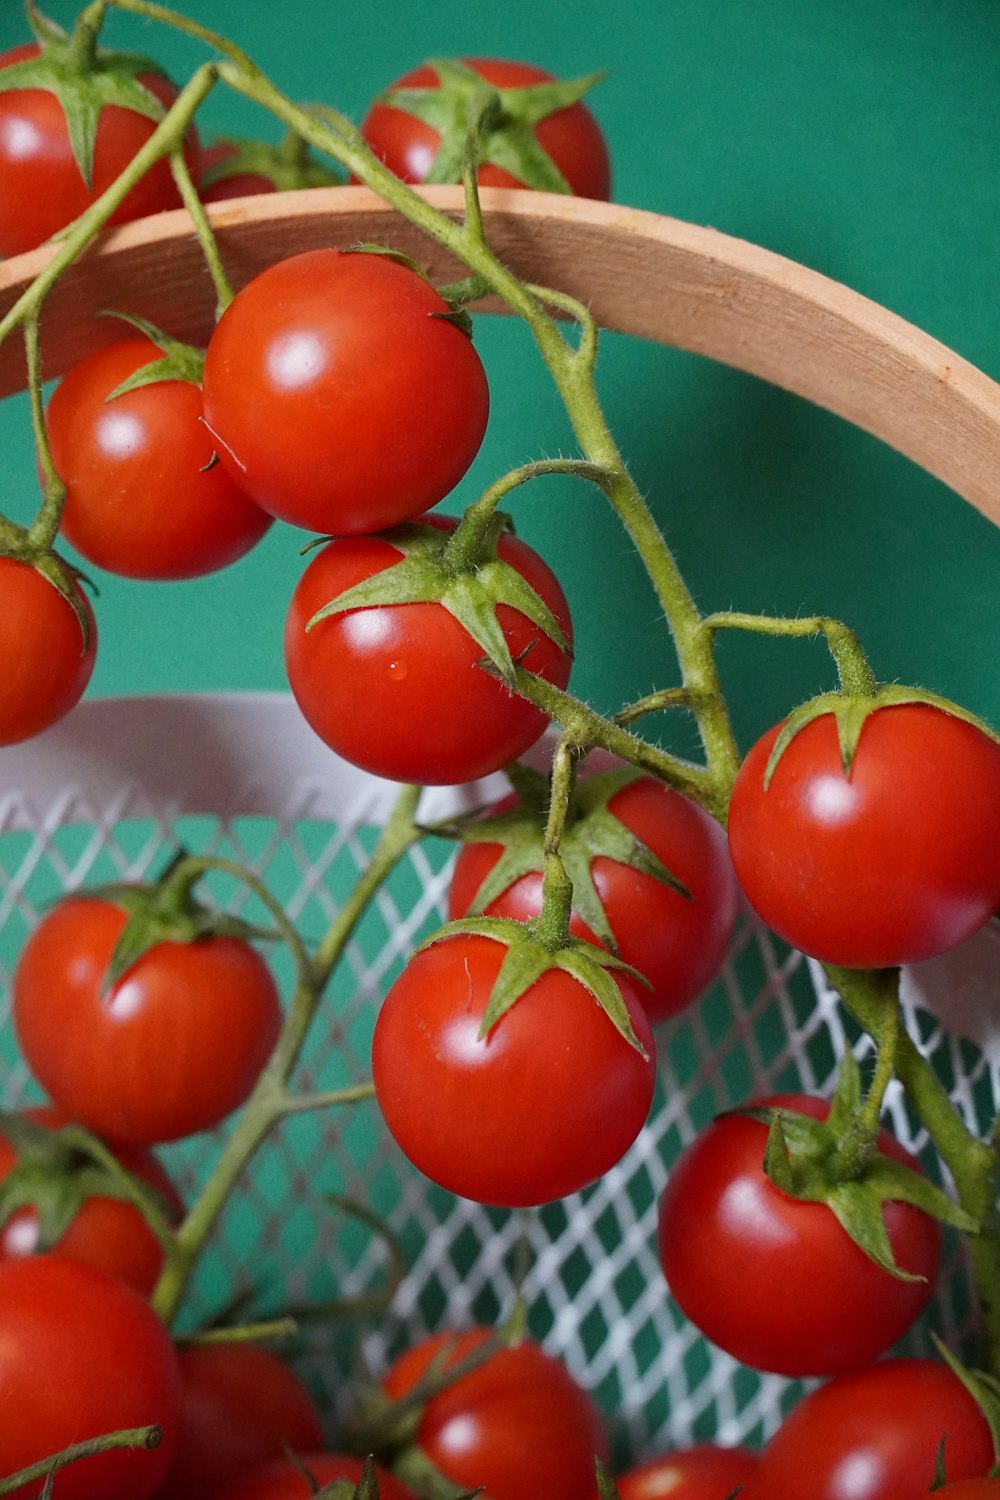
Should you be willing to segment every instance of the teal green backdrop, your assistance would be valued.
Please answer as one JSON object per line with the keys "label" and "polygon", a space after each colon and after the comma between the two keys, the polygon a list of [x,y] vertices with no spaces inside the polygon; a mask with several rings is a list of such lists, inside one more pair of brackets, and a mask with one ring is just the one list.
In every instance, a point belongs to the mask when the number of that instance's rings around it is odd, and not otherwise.
{"label": "teal green backdrop", "polygon": [[[607,0],[402,3],[347,7],[312,0],[279,6],[238,0],[180,0],[185,13],[234,37],[290,93],[335,104],[359,120],[377,90],[428,55],[480,54],[530,59],[562,75],[609,69],[591,104],[611,141],[616,199],[748,238],[841,280],[923,327],[994,376],[1000,374],[1000,172],[1000,12],[991,0],[942,7],[936,0],[845,0],[824,8],[809,0]],[[793,397],[704,360],[608,336],[599,365],[601,389],[615,431],[703,607],[839,615],[858,628],[880,678],[924,683],[1000,721],[1000,684],[993,633],[1000,533],[956,497],[881,444]],[[102,577],[94,694],[284,687],[280,637],[286,600],[301,568],[299,534],[281,526],[256,552],[222,576],[176,586],[137,585]],[[576,690],[605,709],[673,680],[672,653],[633,554],[597,496],[577,485],[550,483],[516,497],[516,524],[562,574],[577,620]],[[454,503],[461,504],[513,463],[570,448],[566,424],[523,331],[504,320],[484,320],[478,336],[494,394],[485,448]],[[721,660],[745,739],[833,677],[819,645],[726,640]],[[0,405],[0,441],[5,457],[2,509],[26,519],[37,500],[26,403],[18,398]],[[199,46],[134,18],[114,16],[107,37],[156,54],[179,79],[205,55]],[[274,126],[240,102],[216,93],[205,112],[204,131],[278,135]],[[0,44],[9,46],[27,34],[16,0],[2,0]],[[66,24],[77,9],[71,0],[48,0],[47,13]]]}

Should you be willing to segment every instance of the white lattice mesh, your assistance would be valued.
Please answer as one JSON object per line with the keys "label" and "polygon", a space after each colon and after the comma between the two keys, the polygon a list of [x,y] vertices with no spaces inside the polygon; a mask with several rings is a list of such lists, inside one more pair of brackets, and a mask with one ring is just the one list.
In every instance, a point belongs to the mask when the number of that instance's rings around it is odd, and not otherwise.
{"label": "white lattice mesh", "polygon": [[[522,1286],[532,1332],[597,1393],[610,1418],[619,1457],[713,1437],[725,1443],[762,1440],[801,1387],[746,1370],[705,1343],[671,1303],[659,1268],[655,1240],[656,1203],[673,1158],[716,1112],[769,1089],[827,1090],[844,1044],[867,1049],[846,1026],[820,971],[746,919],[738,927],[725,971],[699,1004],[658,1032],[659,1086],[649,1124],[626,1158],[587,1193],[525,1213],[484,1209],[431,1187],[411,1169],[385,1135],[373,1104],[289,1121],[268,1146],[224,1218],[187,1303],[185,1322],[196,1323],[236,1297],[251,1296],[250,1310],[266,1313],[288,1302],[350,1296],[380,1283],[385,1270],[385,1248],[354,1221],[317,1204],[317,1194],[334,1192],[374,1204],[405,1248],[409,1271],[390,1311],[373,1326],[318,1325],[306,1363],[336,1408],[344,1388],[341,1363],[359,1352],[378,1370],[393,1349],[436,1326],[500,1318]],[[310,941],[321,936],[364,863],[395,790],[336,763],[303,726],[289,699],[260,697],[90,703],[32,746],[0,752],[0,1053],[6,1108],[33,1094],[10,1027],[10,977],[21,947],[44,905],[64,889],[153,875],[179,844],[246,863],[274,889]],[[380,998],[415,943],[441,920],[451,849],[432,839],[418,846],[373,904],[350,945],[302,1064],[303,1087],[333,1087],[368,1076],[371,1026]],[[978,1002],[998,971],[995,935],[985,934],[967,958],[915,969],[904,988],[910,1024],[971,1123],[983,1128],[1000,1098],[1000,1048]],[[956,1247],[929,1324],[960,1347],[970,1308],[966,1277]],[[216,1155],[217,1138],[205,1135],[162,1152],[184,1192],[190,1193]],[[887,1100],[892,1126],[905,1144],[924,1149],[898,1090]],[[944,992],[974,1041],[949,1033],[926,1007]],[[208,881],[217,901],[260,917],[242,887]],[[456,794],[441,793],[423,813],[438,817]],[[911,1337],[910,1347],[926,1348],[927,1327]]]}

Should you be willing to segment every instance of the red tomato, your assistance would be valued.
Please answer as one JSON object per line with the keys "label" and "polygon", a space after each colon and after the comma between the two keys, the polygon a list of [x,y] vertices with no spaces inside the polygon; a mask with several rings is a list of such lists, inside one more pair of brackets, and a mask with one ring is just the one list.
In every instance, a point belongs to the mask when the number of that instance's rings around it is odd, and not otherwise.
{"label": "red tomato", "polygon": [[[117,105],[106,105],[101,111],[94,150],[92,188],[88,190],[73,154],[63,109],[54,92],[33,88],[0,92],[0,256],[13,256],[40,245],[83,213],[117,178],[155,130],[157,122]],[[110,224],[120,224],[182,204],[167,159],[161,159],[145,174],[110,218]],[[141,74],[138,79],[167,108],[177,96],[175,87],[160,75]],[[195,181],[199,173],[200,145],[193,125],[186,138],[185,157]],[[37,44],[27,43],[0,54],[0,69],[38,54]]]}
{"label": "red tomato", "polygon": [[[66,1230],[51,1247],[52,1253],[86,1262],[128,1283],[145,1297],[152,1292],[164,1260],[160,1244],[136,1207],[119,1197],[96,1195],[85,1198]],[[178,1222],[184,1209],[171,1180],[155,1157],[142,1148],[118,1146],[114,1153],[128,1171],[158,1192],[168,1216]],[[0,1229],[0,1261],[37,1253],[40,1221],[36,1210],[30,1206],[16,1210]],[[22,1112],[29,1121],[56,1129],[69,1122],[64,1113],[52,1107],[35,1107]],[[0,1182],[6,1179],[19,1157],[0,1127]]]}
{"label": "red tomato", "polygon": [[61,719],[76,705],[90,681],[96,654],[96,627],[89,602],[78,587],[77,593],[90,622],[89,642],[85,647],[81,626],[71,606],[52,583],[29,564],[0,555],[0,659],[5,664],[0,683],[0,746],[13,744],[35,736]]}
{"label": "red tomato", "polygon": [[[296,1456],[296,1461],[283,1459],[245,1471],[233,1479],[213,1495],[213,1500],[311,1500],[316,1491],[302,1472],[303,1467],[319,1487],[324,1488],[341,1478],[356,1484],[362,1476],[363,1461],[353,1456],[322,1452],[306,1452]],[[380,1500],[408,1500],[412,1493],[381,1466],[375,1465]]]}
{"label": "red tomato", "polygon": [[[485,1362],[425,1401],[414,1441],[444,1476],[464,1489],[482,1487],[491,1500],[576,1500],[593,1488],[595,1460],[607,1461],[608,1446],[603,1421],[593,1400],[561,1364],[528,1339],[492,1354]],[[391,1400],[403,1399],[439,1359],[445,1370],[477,1350],[491,1334],[487,1328],[472,1328],[460,1332],[442,1331],[412,1347],[393,1363],[382,1385]]]}
{"label": "red tomato", "polygon": [[205,175],[212,169],[237,155],[237,147],[230,142],[222,141],[202,149],[202,172],[203,184],[199,189],[202,200],[207,203],[227,200],[239,197],[277,191],[275,182],[261,173],[243,172],[220,178],[204,186]]}
{"label": "red tomato", "polygon": [[758,1456],[746,1448],[725,1448],[707,1444],[674,1451],[632,1469],[614,1480],[621,1500],[725,1500],[748,1480],[757,1468]]}
{"label": "red tomato", "polygon": [[[539,709],[507,688],[478,665],[485,653],[460,623],[438,603],[410,603],[344,611],[305,629],[313,615],[342,592],[398,562],[401,555],[388,538],[358,537],[336,540],[317,552],[293,593],[285,629],[285,659],[289,682],[299,707],[320,738],[344,758],[390,780],[449,785],[477,779],[512,762],[537,740],[549,721]],[[514,659],[524,658],[534,674],[560,687],[567,685],[571,658],[521,612],[500,604],[496,613]],[[570,610],[557,580],[539,556],[524,543],[506,533],[499,541],[499,557],[523,576],[550,608],[567,640],[571,640]],[[444,517],[423,517],[441,529],[453,529],[456,523]]]}
{"label": "red tomato", "polygon": [[1000,1500],[1000,1478],[973,1478],[953,1484],[947,1484],[934,1492],[934,1500]]}
{"label": "red tomato", "polygon": [[416,952],[388,993],[376,1020],[371,1066],[377,1099],[388,1129],[411,1162],[430,1179],[453,1192],[484,1203],[508,1207],[541,1204],[579,1190],[611,1168],[635,1140],[648,1114],[656,1081],[652,1033],[634,988],[626,978],[615,977],[646,1058],[622,1038],[592,995],[563,970],[550,969],[532,984],[482,1041],[477,1033],[507,948],[487,937],[457,934]]}
{"label": "red tomato", "polygon": [[[881,1269],[857,1247],[825,1204],[796,1200],[778,1189],[762,1171],[768,1126],[741,1113],[721,1115],[684,1150],[670,1172],[659,1213],[659,1251],[666,1279],[680,1308],[706,1336],[746,1365],[790,1376],[829,1375],[868,1363],[902,1336],[928,1302],[940,1267],[940,1225],[917,1207],[894,1201],[884,1205],[884,1221],[898,1264],[923,1280],[906,1282]],[[829,1103],[808,1095],[773,1095],[756,1103],[785,1106],[819,1120],[828,1116]],[[879,1134],[879,1151],[914,1168],[917,1161],[885,1130]]]}
{"label": "red tomato", "polygon": [[729,842],[736,874],[755,911],[785,940],[816,958],[841,966],[879,968],[920,960],[952,948],[983,925],[1000,905],[1000,746],[968,722],[928,704],[910,703],[877,708],[863,725],[850,779],[844,777],[833,714],[821,714],[792,738],[765,789],[763,772],[781,725],[770,730],[750,751],[736,779],[729,812]]}
{"label": "red tomato", "polygon": [[14,979],[14,1018],[23,1053],[39,1082],[61,1108],[107,1139],[146,1145],[183,1137],[219,1123],[247,1097],[278,1036],[281,1012],[279,996],[268,967],[250,944],[238,938],[211,935],[189,943],[161,942],[146,951],[105,995],[101,993],[107,968],[127,915],[110,900],[80,895],[65,898],[42,919],[23,950]]}
{"label": "red tomato", "polygon": [[437,504],[460,481],[479,449],[487,423],[489,399],[485,374],[471,339],[445,316],[449,306],[419,273],[385,255],[327,249],[296,255],[266,269],[239,292],[217,325],[208,346],[204,374],[204,411],[221,459],[237,483],[270,513],[295,525],[329,534],[369,532],[391,526]]}
{"label": "red tomato", "polygon": [[[687,888],[690,899],[664,883],[616,859],[597,854],[591,861],[591,877],[617,943],[617,955],[651,981],[652,989],[637,989],[650,1021],[655,1024],[683,1009],[703,992],[724,961],[737,910],[737,888],[726,848],[725,836],[717,823],[694,803],[652,777],[643,777],[624,787],[607,801],[607,809],[638,837]],[[449,888],[448,918],[460,918],[470,912],[480,886],[501,855],[500,844],[475,841],[462,844]],[[484,909],[486,914],[530,921],[541,910],[542,866],[520,877]],[[576,911],[569,926],[573,935],[599,942]],[[514,803],[512,798],[495,809],[504,812]]]}
{"label": "red tomato", "polygon": [[88,561],[117,574],[140,579],[187,579],[224,567],[245,554],[271,526],[273,519],[242,492],[220,464],[208,469],[214,446],[202,422],[201,390],[184,380],[158,382],[126,393],[108,403],[107,397],[135,371],[162,357],[162,351],[145,336],[118,343],[89,355],[69,372],[52,395],[47,414],[48,435],[55,466],[68,490],[61,526],[65,537]]}
{"label": "red tomato", "polygon": [[987,1474],[995,1460],[988,1424],[968,1391],[946,1365],[919,1359],[887,1360],[827,1382],[797,1404],[764,1449],[759,1466],[740,1495],[740,1500],[802,1500],[805,1492],[811,1500],[927,1500],[942,1440],[947,1477],[955,1480]]}
{"label": "red tomato", "polygon": [[319,1415],[310,1393],[286,1363],[269,1350],[243,1342],[190,1345],[179,1352],[183,1400],[179,1439],[173,1460],[156,1500],[210,1500],[225,1483],[248,1470],[283,1457],[288,1449],[299,1454],[322,1446],[323,1438]]}
{"label": "red tomato", "polygon": [[[119,1450],[78,1461],[60,1471],[53,1490],[60,1500],[144,1500],[154,1493],[169,1464],[176,1440],[181,1396],[176,1356],[168,1333],[145,1300],[122,1282],[80,1262],[48,1254],[0,1263],[0,1411],[0,1475],[10,1475],[74,1444],[111,1432],[156,1423],[164,1431],[160,1446],[151,1450]],[[18,1500],[41,1494],[42,1481],[13,1491]]]}
{"label": "red tomato", "polygon": [[[606,200],[610,198],[611,182],[610,162],[605,138],[587,106],[580,101],[543,118],[535,128],[535,137],[556,164],[575,196]],[[433,127],[400,108],[375,102],[362,123],[362,131],[375,155],[404,181],[422,183],[431,169],[441,138]],[[471,58],[463,60],[497,88],[520,87],[552,80],[553,75],[533,65],[497,59]],[[401,76],[390,88],[434,87],[440,81],[432,65],[425,64]],[[487,161],[478,168],[477,179],[484,186],[524,186],[514,175]]]}

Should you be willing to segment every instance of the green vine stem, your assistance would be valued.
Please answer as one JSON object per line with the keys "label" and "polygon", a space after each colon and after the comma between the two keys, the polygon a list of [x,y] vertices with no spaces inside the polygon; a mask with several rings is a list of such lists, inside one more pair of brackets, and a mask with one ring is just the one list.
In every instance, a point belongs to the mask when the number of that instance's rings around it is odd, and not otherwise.
{"label": "green vine stem", "polygon": [[118,1449],[155,1449],[162,1439],[162,1431],[156,1424],[142,1427],[121,1430],[75,1444],[39,1462],[0,1479],[0,1496],[9,1495],[38,1480],[46,1480],[49,1476],[68,1464]]}
{"label": "green vine stem", "polygon": [[220,318],[233,298],[233,291],[222,260],[211,224],[200,196],[191,176],[183,150],[175,148],[170,154],[171,171],[183,202],[189,213],[216,291],[216,319]]}
{"label": "green vine stem", "polygon": [[779,638],[799,638],[823,635],[837,668],[842,690],[846,693],[869,697],[875,693],[877,684],[856,633],[840,621],[824,616],[793,618],[774,617],[727,611],[705,617],[700,627],[711,634],[723,628],[734,629]]}

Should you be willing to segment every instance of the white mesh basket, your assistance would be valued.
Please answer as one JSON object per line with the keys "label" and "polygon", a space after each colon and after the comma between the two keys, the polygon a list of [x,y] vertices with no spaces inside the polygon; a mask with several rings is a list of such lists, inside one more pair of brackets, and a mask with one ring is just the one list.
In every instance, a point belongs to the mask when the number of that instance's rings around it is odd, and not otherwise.
{"label": "white mesh basket", "polygon": [[[659,1088],[649,1123],[623,1162],[587,1192],[538,1210],[510,1212],[482,1208],[432,1187],[411,1168],[387,1137],[373,1103],[297,1120],[269,1143],[226,1214],[186,1303],[184,1322],[196,1324],[239,1296],[251,1311],[274,1312],[285,1302],[351,1296],[382,1281],[386,1247],[345,1215],[322,1205],[319,1195],[335,1192],[372,1203],[385,1215],[404,1249],[409,1269],[389,1312],[369,1322],[320,1324],[309,1342],[308,1368],[337,1406],[357,1335],[367,1362],[377,1370],[396,1347],[438,1326],[498,1320],[522,1287],[532,1332],[597,1393],[608,1415],[620,1459],[696,1440],[759,1441],[774,1428],[799,1386],[749,1371],[706,1344],[673,1305],[659,1268],[655,1240],[656,1201],[675,1155],[716,1112],[774,1087],[828,1092],[838,1056],[851,1037],[820,972],[744,918],[721,977],[695,1007],[659,1029]],[[336,760],[313,736],[290,699],[278,694],[92,701],[37,741],[0,752],[0,1055],[7,1108],[33,1092],[10,1026],[10,977],[21,946],[44,904],[63,890],[155,874],[178,846],[235,857],[267,881],[308,938],[319,938],[364,860],[396,789]],[[433,839],[415,847],[361,925],[329,994],[303,1065],[308,1087],[331,1087],[368,1077],[371,1025],[381,996],[418,938],[441,920],[452,848]],[[990,1119],[999,1102],[997,1026],[984,1023],[980,1000],[997,972],[997,935],[989,930],[956,955],[918,967],[904,983],[908,1020],[970,1122]],[[960,1348],[969,1310],[968,1280],[953,1246],[940,1297],[908,1347],[925,1348],[930,1327]],[[162,1152],[188,1194],[213,1160],[218,1141],[208,1134]],[[495,783],[427,794],[420,815],[430,819],[503,787]],[[891,1124],[905,1144],[922,1149],[898,1091],[889,1092]],[[223,904],[246,899],[232,882],[213,892]],[[947,1033],[932,1012],[945,998],[952,1009]]]}

